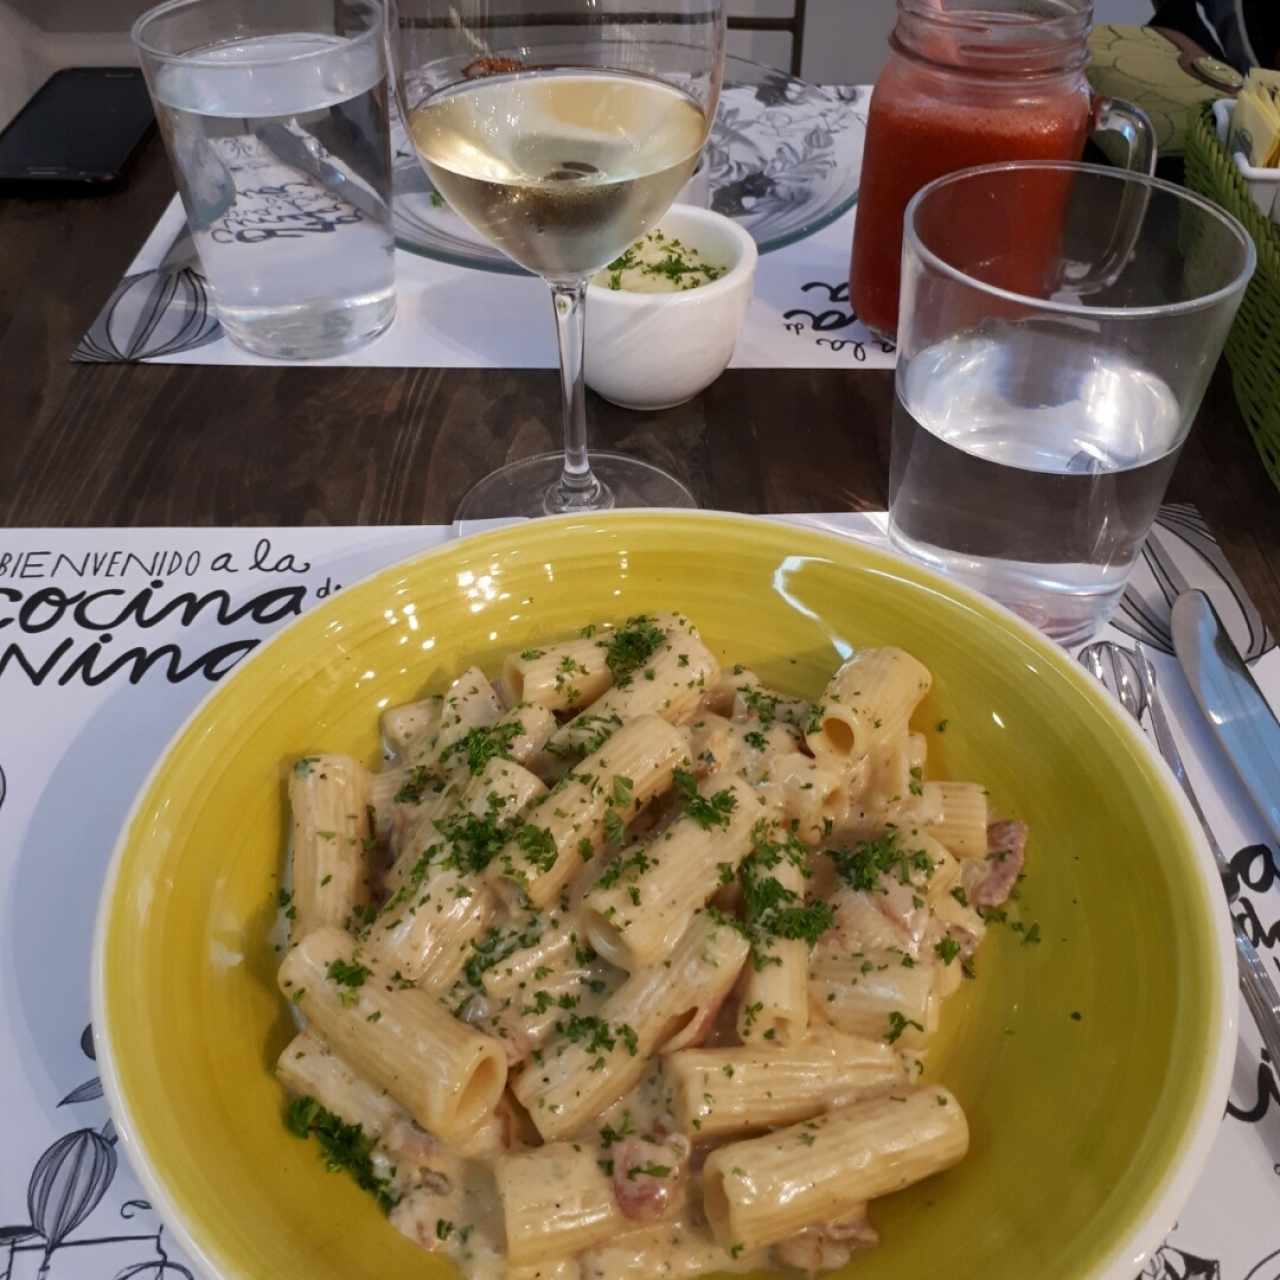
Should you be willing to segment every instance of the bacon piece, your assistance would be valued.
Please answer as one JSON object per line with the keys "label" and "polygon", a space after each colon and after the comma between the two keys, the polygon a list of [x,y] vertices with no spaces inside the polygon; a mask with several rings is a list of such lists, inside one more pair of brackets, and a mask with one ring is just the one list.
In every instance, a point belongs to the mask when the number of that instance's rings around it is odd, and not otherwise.
{"label": "bacon piece", "polygon": [[774,1257],[782,1265],[803,1271],[810,1275],[843,1267],[849,1262],[854,1250],[875,1247],[879,1242],[879,1236],[868,1220],[865,1205],[843,1218],[803,1230],[774,1248]]}
{"label": "bacon piece", "polygon": [[1027,824],[1019,821],[1000,821],[988,826],[988,853],[983,864],[984,874],[976,883],[969,895],[974,907],[993,908],[1002,905],[1009,897],[1022,871],[1025,859],[1025,849],[1028,832]]}
{"label": "bacon piece", "polygon": [[382,1144],[397,1163],[411,1169],[421,1170],[424,1175],[429,1171],[428,1166],[441,1155],[441,1147],[435,1138],[406,1116],[394,1121],[382,1138]]}
{"label": "bacon piece", "polygon": [[[672,1135],[659,1142],[633,1137],[622,1142],[613,1153],[614,1166],[612,1180],[616,1200],[624,1216],[636,1222],[653,1223],[663,1218],[680,1200],[689,1161],[690,1143],[681,1135]],[[662,1174],[644,1170],[666,1170]]]}

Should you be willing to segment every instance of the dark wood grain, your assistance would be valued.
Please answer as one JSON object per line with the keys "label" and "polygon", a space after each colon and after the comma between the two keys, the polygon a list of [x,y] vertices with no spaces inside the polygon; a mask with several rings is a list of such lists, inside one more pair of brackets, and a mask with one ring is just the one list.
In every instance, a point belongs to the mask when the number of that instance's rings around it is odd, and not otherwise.
{"label": "dark wood grain", "polygon": [[[67,357],[173,193],[163,150],[153,141],[120,193],[88,200],[0,201],[0,521],[9,526],[443,523],[468,485],[501,461],[554,447],[558,423],[558,379],[551,371],[515,371],[73,365]],[[708,506],[750,512],[867,510],[885,507],[892,377],[883,371],[730,371],[694,402],[659,415],[633,413],[590,399],[593,440],[670,467]],[[1225,371],[1218,371],[1176,473],[1170,497],[1198,504],[1272,628],[1280,632],[1280,497],[1265,475],[1237,412]]]}

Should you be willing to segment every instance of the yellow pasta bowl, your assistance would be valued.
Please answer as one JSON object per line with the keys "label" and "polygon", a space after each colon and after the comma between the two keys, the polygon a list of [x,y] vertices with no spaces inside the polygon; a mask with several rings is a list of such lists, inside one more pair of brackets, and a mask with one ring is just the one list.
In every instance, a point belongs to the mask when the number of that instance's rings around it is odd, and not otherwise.
{"label": "yellow pasta bowl", "polygon": [[690,614],[717,655],[752,666],[769,684],[812,697],[852,648],[889,643],[907,649],[933,670],[935,686],[913,723],[928,734],[930,774],[986,782],[994,814],[1024,819],[1032,829],[1020,911],[1037,928],[993,928],[978,957],[978,976],[947,1004],[927,1075],[955,1092],[971,1123],[971,1150],[961,1165],[873,1207],[883,1243],[848,1269],[861,1280],[920,1277],[944,1267],[950,1280],[1130,1280],[1173,1222],[1205,1160],[1224,1105],[1234,1044],[1234,978],[1226,903],[1190,813],[1145,740],[1068,656],[1001,608],[889,555],[813,531],[744,517],[653,512],[545,520],[456,542],[343,591],[269,642],[216,690],[181,730],[145,786],[120,837],[102,901],[95,949],[94,1021],[103,1076],[118,1129],[157,1207],[206,1273],[229,1280],[303,1276],[316,1280],[452,1275],[451,1265],[401,1239],[371,1200],[281,1124],[283,1095],[271,1067],[295,1028],[275,981],[280,958],[271,938],[286,834],[285,769],[292,759],[325,748],[376,761],[379,711],[446,683],[473,662],[494,673],[502,653],[575,630],[586,620],[678,608]]}

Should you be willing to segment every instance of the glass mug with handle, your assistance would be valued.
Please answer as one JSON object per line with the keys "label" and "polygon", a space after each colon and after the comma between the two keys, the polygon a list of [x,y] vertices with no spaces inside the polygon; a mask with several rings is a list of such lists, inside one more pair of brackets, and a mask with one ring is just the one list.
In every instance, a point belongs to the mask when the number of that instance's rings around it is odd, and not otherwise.
{"label": "glass mug with handle", "polygon": [[694,171],[716,113],[723,75],[725,24],[722,0],[510,0],[496,12],[490,0],[400,0],[390,30],[401,114],[428,178],[455,211],[515,261],[545,279],[551,290],[561,358],[564,450],[508,463],[465,494],[454,516],[459,520],[593,511],[613,506],[697,506],[692,494],[674,477],[640,460],[613,453],[587,453],[583,366],[587,280],[659,221]]}
{"label": "glass mug with handle", "polygon": [[[1099,166],[1030,161],[972,168],[939,178],[916,195],[907,209],[889,491],[889,537],[897,548],[1000,601],[1067,646],[1086,640],[1115,608],[1155,516],[1256,262],[1255,246],[1243,227],[1215,205],[1179,187],[1141,174]],[[1059,208],[1048,226],[1028,227],[1027,208]]]}
{"label": "glass mug with handle", "polygon": [[[892,339],[898,327],[899,275],[904,211],[915,191],[946,173],[982,163],[1022,159],[1079,161],[1087,138],[1096,132],[1123,166],[1149,175],[1155,170],[1155,134],[1144,112],[1128,103],[1093,95],[1085,75],[1093,0],[956,0],[900,0],[887,63],[877,81],[870,107],[850,273],[850,297],[855,314],[878,336]],[[1026,210],[1028,226],[1055,215],[1051,208]]]}

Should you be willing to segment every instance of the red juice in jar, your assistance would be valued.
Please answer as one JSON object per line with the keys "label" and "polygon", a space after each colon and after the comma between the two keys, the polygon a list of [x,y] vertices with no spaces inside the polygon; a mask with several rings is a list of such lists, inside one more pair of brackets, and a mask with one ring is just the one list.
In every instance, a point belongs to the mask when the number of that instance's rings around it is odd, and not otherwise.
{"label": "red juice in jar", "polygon": [[[1091,0],[990,0],[981,8],[971,0],[900,0],[888,63],[877,82],[871,102],[860,187],[851,266],[850,295],[854,311],[876,333],[890,338],[896,333],[904,211],[913,194],[935,178],[974,165],[1017,159],[1079,160],[1097,111],[1084,73]],[[1046,259],[1055,248],[1066,192],[1044,185],[1040,198],[1019,211],[1029,242],[1021,264],[1031,271],[1038,255]],[[1125,115],[1127,128],[1141,130],[1146,120],[1132,121],[1124,103],[1105,103],[1105,112]],[[1134,167],[1149,168],[1152,156],[1139,144]],[[980,218],[971,233],[981,237]],[[1018,290],[1016,277],[1005,286]]]}

